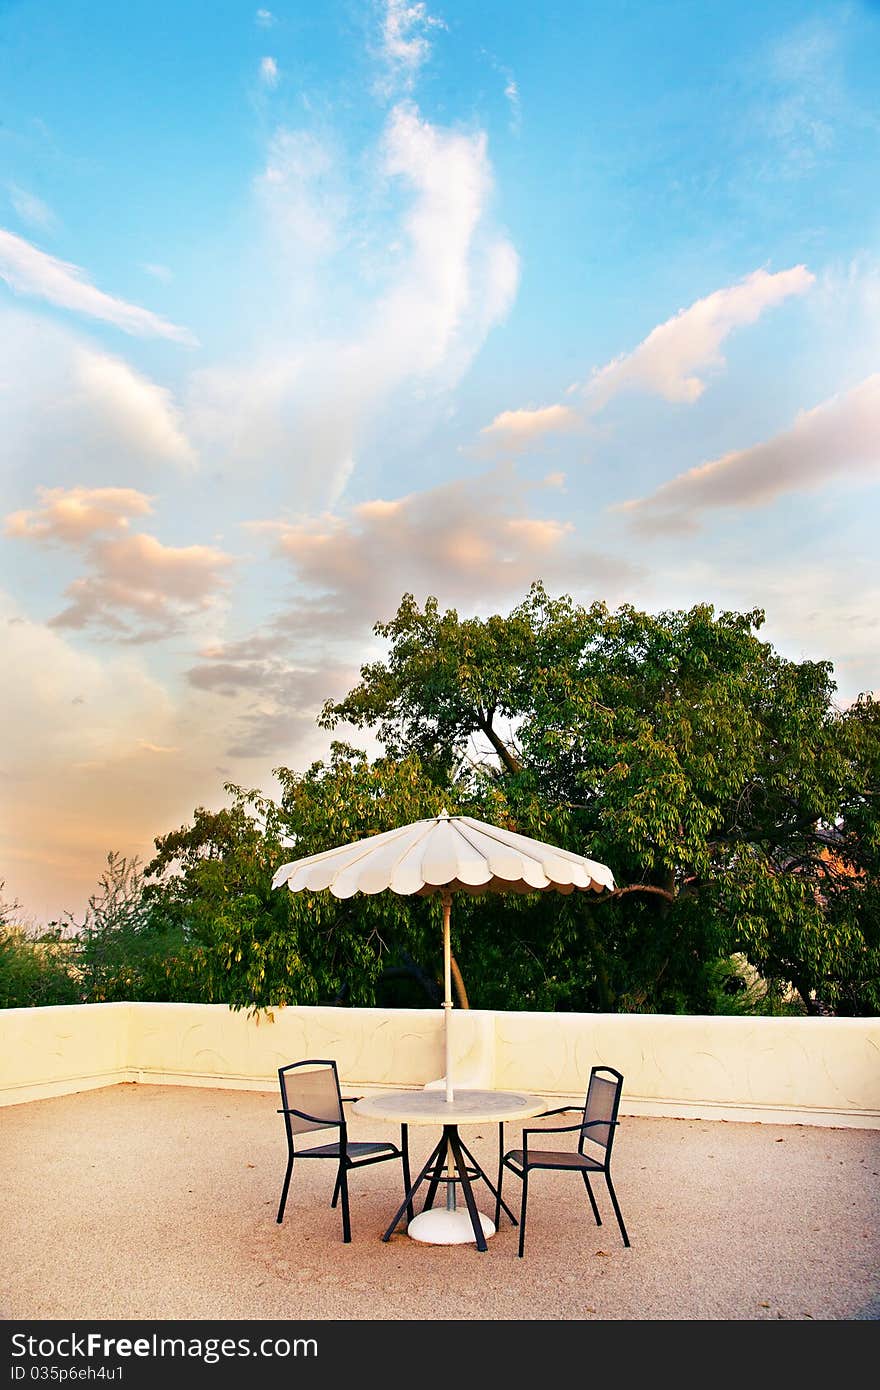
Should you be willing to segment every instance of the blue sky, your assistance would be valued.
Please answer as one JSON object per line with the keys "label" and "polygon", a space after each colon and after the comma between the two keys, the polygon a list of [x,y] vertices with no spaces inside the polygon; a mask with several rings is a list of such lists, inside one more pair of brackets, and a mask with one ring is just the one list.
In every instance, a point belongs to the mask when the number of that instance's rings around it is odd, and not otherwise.
{"label": "blue sky", "polygon": [[385,0],[277,4],[33,1],[0,5],[0,465],[3,477],[0,618],[6,638],[0,878],[33,919],[81,910],[111,849],[148,858],[154,837],[224,798],[224,780],[274,791],[273,767],[303,768],[327,749],[314,717],[324,699],[343,694],[378,647],[371,628],[409,591],[474,614],[509,610],[539,577],[551,592],[657,610],[708,601],[721,608],[766,610],[765,636],[790,657],[833,661],[841,705],[878,683],[878,466],[880,462],[880,5],[869,3],[499,5]]}

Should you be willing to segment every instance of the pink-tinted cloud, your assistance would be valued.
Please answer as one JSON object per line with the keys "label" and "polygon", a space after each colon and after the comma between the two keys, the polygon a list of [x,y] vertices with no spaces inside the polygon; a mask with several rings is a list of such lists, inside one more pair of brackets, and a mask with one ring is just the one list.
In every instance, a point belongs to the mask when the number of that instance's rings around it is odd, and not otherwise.
{"label": "pink-tinted cloud", "polygon": [[59,488],[37,488],[41,506],[12,513],[6,519],[5,528],[7,535],[43,542],[57,542],[79,547],[97,534],[127,530],[131,518],[150,514],[153,510],[151,497],[132,488]]}
{"label": "pink-tinted cloud", "polygon": [[625,391],[639,390],[675,402],[693,403],[704,392],[705,382],[701,373],[725,364],[719,348],[734,329],[756,322],[765,310],[806,292],[816,279],[802,264],[775,274],[759,269],[732,286],[711,293],[655,328],[631,354],[624,354],[595,372],[583,390],[590,414],[602,409],[611,398]]}
{"label": "pink-tinted cloud", "polygon": [[501,413],[480,432],[486,444],[513,453],[521,452],[542,437],[555,433],[571,433],[582,426],[581,416],[569,407],[559,404],[541,408],[510,410]]}
{"label": "pink-tinted cloud", "polygon": [[816,278],[801,264],[788,270],[774,273],[759,269],[738,283],[707,295],[652,330],[639,346],[597,369],[586,384],[568,389],[572,406],[552,405],[536,410],[512,410],[503,412],[480,432],[485,441],[517,453],[549,433],[573,429],[601,411],[618,395],[634,392],[657,396],[672,403],[694,403],[705,391],[707,371],[724,366],[721,345],[735,329],[755,322],[766,310],[808,290]]}
{"label": "pink-tinted cloud", "polygon": [[710,510],[754,507],[767,504],[787,493],[810,491],[837,480],[862,476],[880,476],[880,373],[865,380],[857,387],[799,415],[790,429],[754,446],[727,454],[669,480],[648,496],[627,501],[619,506],[643,529],[693,530],[702,514]]}
{"label": "pink-tinted cloud", "polygon": [[330,513],[293,522],[255,523],[254,529],[269,536],[292,567],[304,596],[283,623],[312,630],[325,639],[360,635],[376,621],[394,612],[404,592],[438,596],[443,602],[476,605],[518,597],[536,577],[570,584],[574,572],[581,583],[613,590],[636,571],[626,560],[614,560],[580,546],[572,523],[532,514],[532,486],[508,468],[396,498],[368,500],[344,514]]}
{"label": "pink-tinted cloud", "polygon": [[9,535],[41,545],[61,543],[79,552],[89,571],[71,582],[64,591],[70,605],[49,621],[52,627],[82,629],[93,625],[125,641],[160,640],[179,628],[182,618],[210,607],[227,584],[231,557],[213,547],[198,545],[174,547],[164,545],[153,535],[130,532],[130,518],[143,516],[152,510],[150,499],[134,489],[110,488],[43,489],[39,508],[10,514],[5,525]]}

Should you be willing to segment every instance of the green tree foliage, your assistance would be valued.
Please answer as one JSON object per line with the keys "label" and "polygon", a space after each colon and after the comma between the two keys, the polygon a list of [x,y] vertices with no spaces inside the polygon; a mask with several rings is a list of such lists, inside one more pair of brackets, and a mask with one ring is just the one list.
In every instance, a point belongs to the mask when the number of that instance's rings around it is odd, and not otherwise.
{"label": "green tree foliage", "polygon": [[69,915],[63,925],[65,939],[71,943],[71,957],[83,1001],[90,1002],[137,1000],[169,1001],[201,998],[188,941],[178,925],[149,901],[144,890],[144,874],[139,860],[111,852],[96,892],[90,898],[82,922]]}
{"label": "green tree foliage", "polygon": [[[70,961],[70,945],[58,928],[49,928],[43,931],[23,927],[18,921],[20,905],[0,900],[0,1008],[28,1007],[81,1002],[81,994]],[[0,882],[0,894],[4,885]]]}
{"label": "green tree foliage", "polygon": [[190,943],[203,998],[242,1007],[343,1002],[367,1006],[386,1001],[417,1003],[437,1002],[434,978],[418,961],[439,955],[439,930],[431,903],[399,900],[388,894],[342,902],[327,894],[295,894],[271,889],[272,874],[283,863],[441,810],[442,794],[427,781],[417,759],[369,762],[364,754],[337,742],[328,761],[317,761],[302,775],[280,768],[281,804],[258,793],[229,785],[233,805],[217,813],[198,808],[192,824],[157,839],[157,854],[148,866],[147,898],[164,919],[176,922]]}
{"label": "green tree foliage", "polygon": [[188,999],[253,1008],[290,1004],[436,1004],[442,972],[439,900],[382,893],[340,901],[327,894],[271,889],[279,865],[437,813],[445,806],[585,854],[612,866],[618,887],[612,895],[455,895],[452,922],[460,1002],[486,1008],[690,1012],[778,1011],[792,1008],[790,985],[800,994],[800,1011],[880,1014],[880,704],[866,695],[844,710],[835,705],[830,663],[788,661],[760,637],[763,613],[716,612],[707,605],[655,615],[552,597],[537,583],[510,615],[468,620],[406,594],[395,617],[375,630],[387,643],[386,659],[368,664],[346,699],[324,706],[321,724],[372,730],[385,749],[375,760],[341,740],[304,772],[278,768],[279,800],[229,784],[230,804],[216,812],[197,807],[192,822],[157,838],[155,856],[145,869],[114,854],[82,923],[54,924],[49,934],[76,940],[64,959],[0,924],[0,1002],[62,1002],[65,989],[84,999]]}
{"label": "green tree foliage", "polygon": [[[429,600],[423,610],[407,595],[393,621],[375,628],[390,643],[387,659],[362,668],[362,681],[343,701],[325,706],[321,722],[373,728],[392,757],[411,747],[435,777],[446,776],[526,832],[600,859],[613,867],[619,890],[608,904],[576,902],[561,909],[553,900],[492,907],[511,923],[520,912],[529,923],[521,950],[535,953],[560,992],[556,1006],[702,1010],[712,1007],[714,962],[738,951],[772,982],[792,981],[810,1010],[821,1000],[845,1012],[880,1012],[877,892],[880,808],[878,704],[867,696],[845,711],[834,706],[830,663],[788,661],[758,637],[763,613],[717,613],[708,605],[658,615],[550,598],[538,583],[510,616],[463,620]],[[469,745],[481,737],[489,757],[468,757]],[[480,969],[480,1003],[488,981]]]}

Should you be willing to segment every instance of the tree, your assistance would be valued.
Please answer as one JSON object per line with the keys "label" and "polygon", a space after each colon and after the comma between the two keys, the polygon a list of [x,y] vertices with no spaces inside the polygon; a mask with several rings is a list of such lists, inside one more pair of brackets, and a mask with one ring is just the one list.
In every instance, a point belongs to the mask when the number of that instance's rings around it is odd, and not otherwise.
{"label": "tree", "polygon": [[394,619],[374,629],[390,643],[387,659],[362,668],[361,681],[341,702],[325,704],[321,723],[330,729],[342,722],[375,730],[392,758],[411,748],[431,775],[484,802],[526,832],[609,862],[620,886],[611,903],[550,912],[546,903],[519,909],[547,932],[529,945],[563,972],[559,999],[583,1000],[584,992],[599,1006],[699,1010],[712,1004],[707,994],[717,961],[739,951],[772,982],[792,981],[810,1011],[825,997],[846,1008],[878,1012],[877,888],[880,846],[880,726],[877,703],[866,695],[849,710],[836,709],[830,662],[790,662],[759,638],[763,612],[716,612],[708,605],[650,616],[627,605],[612,613],[602,602],[584,608],[535,584],[510,616],[462,620],[430,599],[423,610],[406,594]]}
{"label": "tree", "polygon": [[317,761],[303,774],[277,769],[283,795],[278,804],[260,793],[228,785],[233,804],[216,813],[198,807],[191,824],[156,839],[157,854],[147,867],[147,897],[166,920],[178,922],[193,945],[202,989],[206,998],[240,1007],[268,1007],[281,1004],[345,1003],[368,1006],[391,997],[397,1002],[438,1003],[439,993],[432,965],[440,956],[440,934],[431,903],[403,901],[391,893],[341,902],[326,894],[296,894],[270,888],[274,871],[283,863],[441,810],[442,791],[430,783],[417,759],[368,761],[364,753],[335,742],[328,761]]}
{"label": "tree", "polygon": [[83,1002],[102,1002],[132,1000],[199,1000],[201,993],[186,935],[177,924],[157,912],[144,892],[144,874],[140,861],[111,851],[96,892],[91,895],[82,922],[69,915],[58,925],[68,945]]}
{"label": "tree", "polygon": [[[19,1008],[80,1002],[81,995],[70,959],[70,943],[64,939],[61,930],[51,927],[43,931],[20,924],[20,903],[3,901],[0,897],[0,1008]],[[5,885],[0,881],[1,896]]]}

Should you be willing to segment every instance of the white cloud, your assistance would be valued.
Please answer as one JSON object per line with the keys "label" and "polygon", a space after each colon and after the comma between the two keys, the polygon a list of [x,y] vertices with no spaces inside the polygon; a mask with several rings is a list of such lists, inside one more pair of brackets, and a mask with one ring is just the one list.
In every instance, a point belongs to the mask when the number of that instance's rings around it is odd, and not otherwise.
{"label": "white cloud", "polygon": [[256,187],[278,247],[289,262],[291,270],[301,277],[303,260],[309,265],[334,250],[337,240],[337,228],[347,209],[335,157],[327,143],[310,131],[292,130],[280,127],[270,141],[265,169],[256,181]]}
{"label": "white cloud", "polygon": [[258,27],[267,28],[274,26],[276,19],[272,12],[265,8],[258,8],[255,14],[255,21]]}
{"label": "white cloud", "polygon": [[0,228],[0,278],[4,279],[14,293],[36,297],[59,307],[111,324],[132,335],[147,338],[163,338],[191,345],[197,342],[188,329],[176,325],[145,309],[103,292],[91,283],[81,269],[41,251],[30,243]]}
{"label": "white cloud", "polygon": [[[469,135],[443,130],[422,119],[415,108],[407,104],[394,108],[386,131],[385,168],[392,177],[400,177],[418,195],[403,225],[410,245],[410,259],[397,285],[379,306],[376,337],[392,337],[401,362],[414,362],[418,373],[432,370],[445,359],[458,357],[460,347],[469,362],[473,348],[464,342],[466,317],[475,310],[479,318],[484,308],[492,321],[502,318],[511,305],[518,281],[518,257],[505,237],[492,238],[482,247],[474,244],[493,186],[484,133]],[[479,324],[480,342],[486,330],[485,322]]]}
{"label": "white cloud", "polygon": [[405,90],[411,90],[418,72],[431,55],[431,44],[427,36],[431,30],[448,28],[443,20],[430,14],[425,3],[411,3],[407,0],[385,0],[382,33],[381,52],[388,70],[387,91],[395,82],[402,83]]}
{"label": "white cloud", "polygon": [[111,428],[119,435],[129,431],[137,435],[141,447],[156,457],[187,465],[195,465],[196,455],[183,430],[183,423],[170,392],[141,376],[120,359],[82,347],[75,357],[75,373],[80,387]]}
{"label": "white cloud", "polygon": [[[455,385],[492,328],[505,317],[516,292],[519,262],[511,243],[490,224],[492,177],[484,135],[445,130],[422,119],[409,103],[390,112],[379,154],[387,188],[409,200],[387,239],[397,246],[385,269],[383,282],[349,339],[296,338],[279,327],[272,350],[253,357],[244,365],[220,365],[193,375],[189,414],[195,436],[239,466],[274,470],[295,479],[299,503],[307,510],[333,503],[347,483],[366,433],[381,417],[393,419],[405,404],[403,392],[420,393],[419,417],[429,422],[432,404]],[[347,203],[342,170],[325,143],[306,133],[280,131],[273,140],[259,189],[275,231],[280,270],[295,276],[304,258],[332,284]]]}
{"label": "white cloud", "polygon": [[191,469],[198,459],[185,431],[183,419],[171,392],[133,369],[125,361],[98,348],[62,326],[16,310],[0,311],[0,407],[4,422],[0,435],[0,463],[8,473],[41,478],[46,483],[75,476],[96,480],[110,476],[119,481],[140,480],[140,468],[161,463]]}
{"label": "white cloud", "polygon": [[842,478],[864,475],[880,477],[880,374],[874,375],[849,391],[799,415],[790,429],[749,448],[732,452],[693,469],[665,483],[649,496],[624,502],[620,508],[630,514],[642,529],[694,529],[701,514],[712,509],[760,507],[787,493],[813,490]]}
{"label": "white cloud", "polygon": [[260,66],[260,77],[262,82],[269,88],[274,88],[278,83],[280,74],[277,63],[274,57],[270,56],[265,56],[261,59]]}

